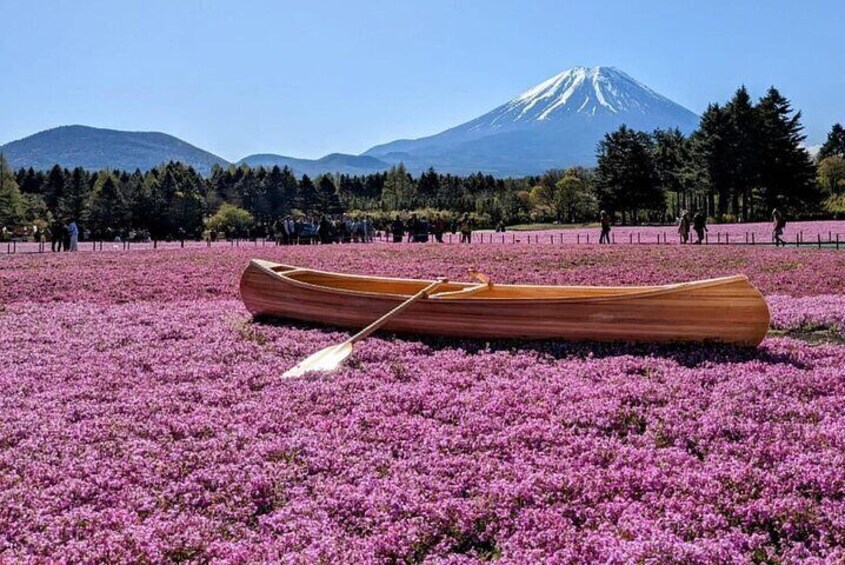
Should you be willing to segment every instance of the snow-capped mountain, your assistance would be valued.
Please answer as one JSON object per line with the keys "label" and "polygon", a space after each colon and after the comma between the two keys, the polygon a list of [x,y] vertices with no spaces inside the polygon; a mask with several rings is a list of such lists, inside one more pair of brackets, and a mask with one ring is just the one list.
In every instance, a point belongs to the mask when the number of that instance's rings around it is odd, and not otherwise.
{"label": "snow-capped mountain", "polygon": [[500,175],[536,174],[551,168],[592,164],[595,160],[595,147],[604,134],[624,124],[636,129],[647,130],[676,127],[687,133],[698,127],[698,116],[613,67],[575,67],[556,75],[518,95],[506,103],[475,119],[430,137],[413,140],[400,140],[371,148],[364,154],[395,162],[403,161],[412,169],[423,169],[432,166],[437,170],[459,173],[482,171]]}

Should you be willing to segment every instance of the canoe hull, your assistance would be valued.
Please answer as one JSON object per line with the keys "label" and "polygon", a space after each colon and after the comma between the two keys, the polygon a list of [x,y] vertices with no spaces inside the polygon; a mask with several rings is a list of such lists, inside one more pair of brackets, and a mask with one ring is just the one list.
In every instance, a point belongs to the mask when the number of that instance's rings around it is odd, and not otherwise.
{"label": "canoe hull", "polygon": [[[667,290],[604,299],[588,297],[579,299],[481,299],[477,298],[431,299],[421,300],[385,325],[384,330],[392,332],[484,339],[556,339],[572,341],[633,342],[716,342],[755,347],[766,335],[769,325],[769,310],[760,292],[744,277],[731,277],[722,280],[654,288]],[[344,292],[295,283],[268,268],[269,263],[254,260],[243,273],[240,285],[241,296],[248,310],[255,315],[290,319],[345,328],[360,329],[405,300],[402,295]]]}

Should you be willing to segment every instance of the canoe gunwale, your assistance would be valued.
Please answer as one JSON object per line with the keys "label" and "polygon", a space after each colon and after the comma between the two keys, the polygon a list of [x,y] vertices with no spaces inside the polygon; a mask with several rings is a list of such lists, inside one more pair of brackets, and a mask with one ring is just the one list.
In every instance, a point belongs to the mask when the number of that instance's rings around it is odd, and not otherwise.
{"label": "canoe gunwale", "polygon": [[[745,275],[733,275],[724,277],[649,287],[603,287],[599,286],[585,287],[595,289],[642,288],[642,291],[610,295],[534,298],[509,297],[497,298],[479,296],[463,298],[458,296],[468,291],[477,292],[488,286],[474,283],[450,282],[450,284],[465,286],[460,290],[443,293],[443,296],[431,295],[426,300],[443,301],[454,303],[487,301],[491,303],[511,302],[521,304],[574,304],[617,301],[627,301],[716,286],[744,282],[751,288],[756,289]],[[404,283],[425,284],[424,280],[388,277],[376,277],[341,273],[296,267],[262,260],[252,259],[249,265],[277,279],[281,283],[296,286],[311,292],[329,293],[347,297],[405,299],[410,295],[381,292],[373,292],[335,288],[301,281],[286,275],[312,272],[342,278],[350,278],[366,280],[378,280]],[[520,285],[496,284],[497,289],[509,287],[523,289],[542,288],[555,288],[551,285]],[[579,286],[560,286],[556,288],[577,290]],[[275,270],[271,267],[284,267],[284,270]]]}

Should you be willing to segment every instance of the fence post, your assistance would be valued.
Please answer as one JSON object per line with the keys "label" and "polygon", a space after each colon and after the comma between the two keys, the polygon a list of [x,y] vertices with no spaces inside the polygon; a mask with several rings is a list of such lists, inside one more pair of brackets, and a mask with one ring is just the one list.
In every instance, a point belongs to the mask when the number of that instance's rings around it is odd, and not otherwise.
{"label": "fence post", "polygon": [[726,245],[730,244],[729,243],[729,233],[726,233],[725,242]]}
{"label": "fence post", "polygon": [[755,245],[755,235],[753,231],[751,234],[751,244],[754,245]]}
{"label": "fence post", "polygon": [[580,234],[576,234],[577,236],[577,243],[580,244]]}
{"label": "fence post", "polygon": [[153,240],[153,249],[157,249],[157,240]]}
{"label": "fence post", "polygon": [[586,234],[586,243],[589,244],[589,240],[590,238],[589,234]]}
{"label": "fence post", "polygon": [[836,248],[838,251],[839,247],[839,233],[837,233],[836,236]]}
{"label": "fence post", "polygon": [[822,245],[821,234],[819,234],[821,233],[817,234],[818,244],[819,249],[821,249]]}
{"label": "fence post", "polygon": [[629,244],[633,244],[633,232],[629,233]]}

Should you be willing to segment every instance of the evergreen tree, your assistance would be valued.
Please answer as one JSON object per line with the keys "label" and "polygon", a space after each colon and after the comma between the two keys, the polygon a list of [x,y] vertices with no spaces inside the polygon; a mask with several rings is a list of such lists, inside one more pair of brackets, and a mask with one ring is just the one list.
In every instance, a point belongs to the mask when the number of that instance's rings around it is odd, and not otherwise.
{"label": "evergreen tree", "polygon": [[431,166],[428,170],[421,174],[418,184],[418,192],[420,196],[428,202],[429,202],[437,196],[440,190],[440,181],[439,176]]}
{"label": "evergreen tree", "polygon": [[334,183],[329,175],[324,175],[319,178],[318,184],[317,201],[317,209],[324,214],[337,214],[343,211],[337,191]]}
{"label": "evergreen tree", "polygon": [[699,128],[691,137],[691,149],[692,157],[699,181],[699,197],[692,207],[696,210],[703,210],[707,215],[717,214],[722,215],[727,214],[730,197],[730,171],[729,154],[731,150],[730,138],[731,134],[728,120],[725,110],[718,104],[710,104],[702,116]]}
{"label": "evergreen tree", "polygon": [[623,224],[626,220],[626,212],[630,211],[633,223],[640,221],[640,211],[649,211],[655,216],[660,215],[665,211],[665,197],[659,186],[659,181],[653,158],[653,144],[649,135],[643,132],[634,131],[623,125],[617,130],[607,134],[599,144],[597,160],[597,187],[598,199],[601,206],[611,212],[622,212]]}
{"label": "evergreen tree", "polygon": [[51,169],[47,176],[46,183],[43,191],[44,199],[50,210],[57,210],[59,200],[63,197],[65,189],[65,174],[62,168],[58,165],[54,165]]}
{"label": "evergreen tree", "polygon": [[98,182],[91,196],[89,219],[88,223],[92,232],[96,238],[112,237],[121,231],[127,225],[128,213],[125,199],[119,188],[119,184],[112,175],[106,172],[99,177]]}
{"label": "evergreen tree", "polygon": [[675,217],[681,216],[681,209],[686,207],[685,199],[687,186],[687,169],[690,158],[689,143],[685,136],[678,129],[662,130],[657,129],[653,134],[654,144],[654,162],[661,190],[665,193],[671,192],[675,193],[674,206]]}
{"label": "evergreen tree", "polygon": [[404,163],[400,162],[399,165],[393,166],[388,172],[384,182],[381,198],[383,209],[388,210],[398,210],[413,208],[414,186],[412,180],[409,176],[405,167]]}
{"label": "evergreen tree", "polygon": [[296,200],[296,208],[306,214],[314,212],[316,208],[318,199],[316,188],[311,180],[307,175],[303,175],[299,184],[298,196]]}
{"label": "evergreen tree", "polygon": [[821,160],[831,156],[837,156],[845,158],[845,128],[842,124],[836,123],[832,127],[825,142],[820,149],[817,158]]}
{"label": "evergreen tree", "polygon": [[761,160],[761,132],[759,116],[746,89],[743,85],[736,92],[734,96],[725,108],[729,123],[728,151],[726,155],[731,191],[731,206],[733,214],[744,220],[748,220],[752,191],[760,182]]}
{"label": "evergreen tree", "polygon": [[84,223],[87,219],[87,206],[90,198],[89,189],[89,183],[86,172],[80,167],[76,167],[69,175],[65,189],[57,204],[57,212],[59,217],[65,217],[74,219],[78,223]]}
{"label": "evergreen tree", "polygon": [[25,211],[24,200],[19,188],[13,172],[9,167],[2,153],[0,153],[0,230],[4,227],[11,228],[20,225],[25,219]]}
{"label": "evergreen tree", "polygon": [[759,102],[757,109],[760,122],[760,142],[759,182],[762,202],[765,208],[758,217],[767,217],[775,207],[797,210],[807,204],[815,202],[818,196],[814,181],[816,173],[812,160],[802,145],[805,138],[800,120],[801,112],[793,112],[790,102],[772,86]]}

